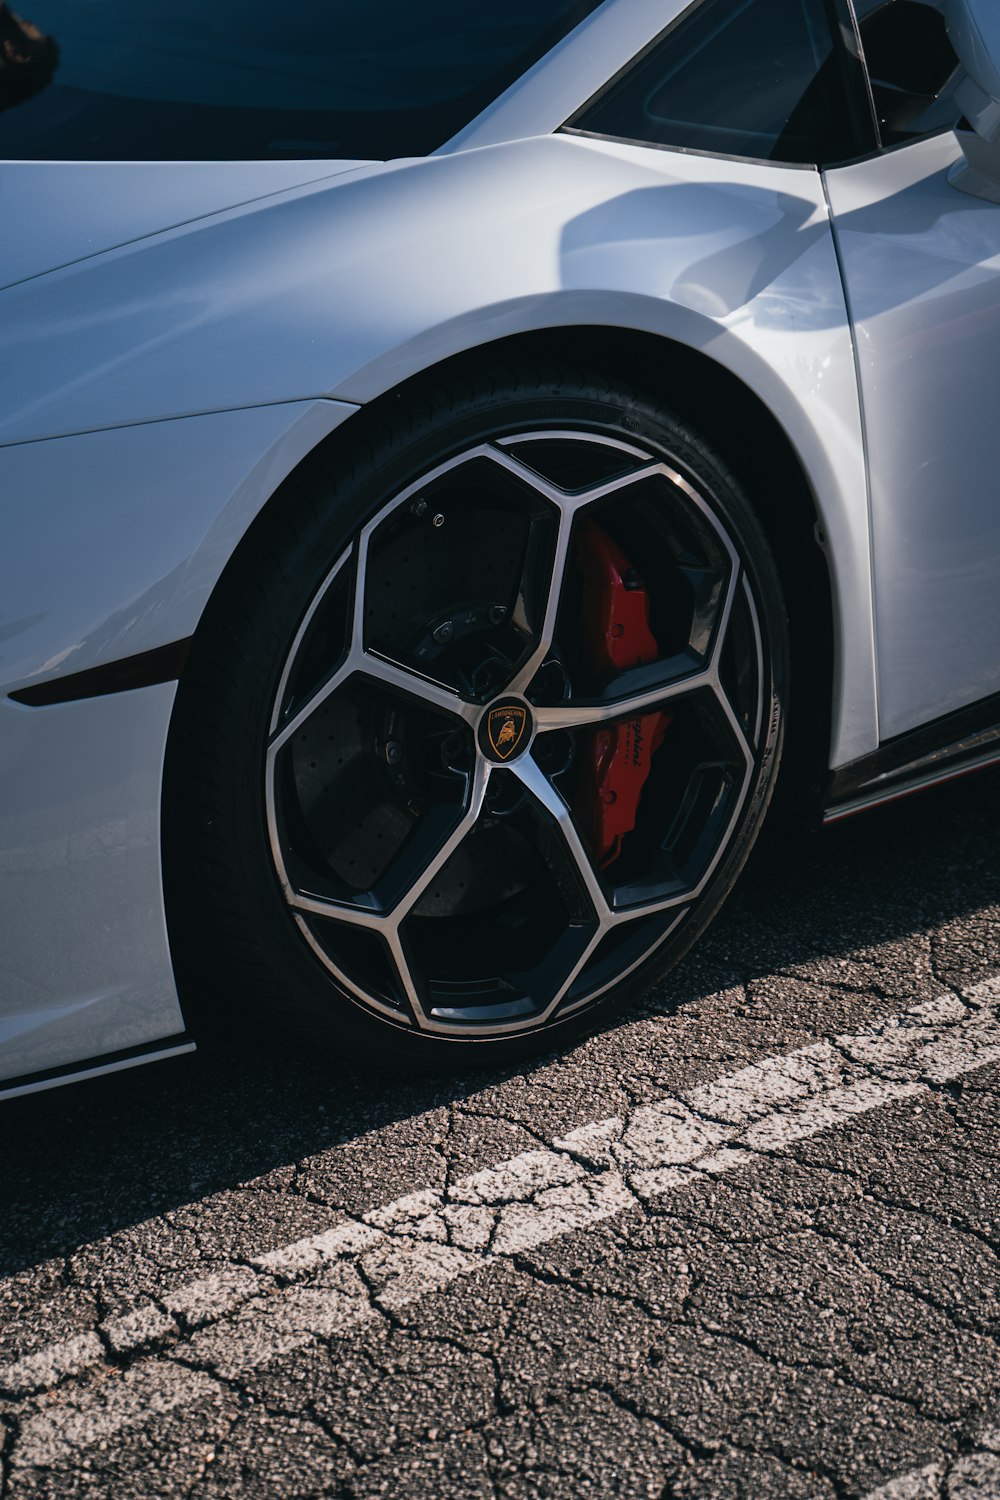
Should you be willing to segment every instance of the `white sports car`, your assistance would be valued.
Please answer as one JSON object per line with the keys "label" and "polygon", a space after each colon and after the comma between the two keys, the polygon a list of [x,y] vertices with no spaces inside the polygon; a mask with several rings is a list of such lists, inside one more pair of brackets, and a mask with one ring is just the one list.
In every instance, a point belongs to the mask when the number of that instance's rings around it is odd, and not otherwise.
{"label": "white sports car", "polygon": [[833,818],[1000,757],[1000,7],[992,0],[511,0],[304,4],[289,18],[257,0],[147,6],[116,0],[24,0],[31,16],[0,9],[0,657],[0,1090],[9,1095],[187,1049],[208,1001],[232,1028],[261,1016],[424,1061],[506,1056],[559,1042],[674,963],[719,908],[765,817],[782,758]]}

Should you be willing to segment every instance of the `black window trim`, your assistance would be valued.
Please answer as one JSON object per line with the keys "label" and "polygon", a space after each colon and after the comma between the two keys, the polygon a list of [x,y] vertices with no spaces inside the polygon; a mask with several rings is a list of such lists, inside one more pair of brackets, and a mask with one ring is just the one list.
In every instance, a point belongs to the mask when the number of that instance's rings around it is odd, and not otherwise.
{"label": "black window trim", "polygon": [[845,6],[852,29],[856,53],[864,83],[864,88],[870,113],[876,146],[875,156],[883,154],[886,148],[882,136],[869,73],[860,32],[860,25],[854,0],[844,0]]}
{"label": "black window trim", "polygon": [[[663,143],[587,130],[576,123],[674,31],[705,0],[692,0],[667,25],[596,91],[558,128],[558,133],[616,144],[636,145],[648,149],[793,170],[824,171],[879,157],[886,149],[881,140],[867,68],[865,64],[853,0],[824,0],[835,53],[839,60],[846,106],[857,149],[848,158],[810,162],[793,162]],[[854,48],[847,43],[848,33],[853,38]]]}
{"label": "black window trim", "polygon": [[[955,132],[956,127],[941,126],[914,139],[887,143],[883,140],[862,41],[855,0],[843,0],[849,11],[857,42],[859,59],[871,108],[875,137],[879,145],[875,151],[836,165],[843,166],[864,162],[905,150]],[[886,0],[887,5],[893,0]]]}
{"label": "black window trim", "polygon": [[759,158],[746,155],[664,143],[591,131],[567,124],[559,127],[558,133],[573,137],[606,142],[615,145],[633,145],[645,149],[722,161],[729,161],[753,165],[815,173],[822,169],[814,162],[786,162],[768,158]]}

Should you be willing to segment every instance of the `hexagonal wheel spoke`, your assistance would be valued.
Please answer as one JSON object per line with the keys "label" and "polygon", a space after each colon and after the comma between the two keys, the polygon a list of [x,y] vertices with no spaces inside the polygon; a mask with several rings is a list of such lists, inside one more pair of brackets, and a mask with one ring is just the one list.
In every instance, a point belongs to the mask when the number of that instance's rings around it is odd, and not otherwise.
{"label": "hexagonal wheel spoke", "polygon": [[445,817],[443,809],[436,809],[425,819],[372,891],[359,893],[353,901],[335,900],[290,888],[285,895],[290,906],[299,911],[378,934],[391,955],[403,992],[419,1016],[422,1010],[419,985],[414,976],[401,929],[406,917],[475,825],[480,816],[490,773],[489,764],[478,762],[473,772],[467,803],[458,819]]}
{"label": "hexagonal wheel spoke", "polygon": [[372,929],[387,928],[400,922],[475,823],[481,809],[483,788],[474,788],[470,806],[456,819],[454,812],[444,807],[433,807],[426,812],[403,847],[371,890],[357,893],[351,900],[337,900],[293,889],[289,893],[289,903],[297,908]]}
{"label": "hexagonal wheel spoke", "polygon": [[680,570],[692,587],[693,634],[703,638],[703,651],[690,647],[677,655],[621,671],[606,684],[601,695],[556,703],[532,703],[537,731],[568,729],[601,724],[640,715],[704,689],[725,697],[719,678],[719,664],[742,574],[734,560],[727,577],[703,568]]}
{"label": "hexagonal wheel spoke", "polygon": [[753,597],[715,510],[673,469],[624,444],[557,431],[483,443],[437,466],[382,507],[332,569],[295,636],[276,699],[267,754],[268,817],[274,861],[288,905],[316,956],[361,1004],[419,1029],[451,1035],[496,1034],[538,1026],[613,986],[617,964],[629,973],[671,932],[711,877],[745,804],[762,723],[763,656]]}
{"label": "hexagonal wheel spoke", "polygon": [[387,893],[393,901],[392,916],[397,926],[417,903],[424,892],[439,874],[458,847],[475,826],[481,814],[491,769],[487,762],[476,761],[469,798],[461,818],[447,837],[426,855],[422,849],[393,876],[393,884]]}
{"label": "hexagonal wheel spoke", "polygon": [[555,1011],[599,942],[603,929],[571,924],[558,935],[544,961],[529,974],[512,971],[509,976],[511,983],[530,990],[541,1020]]}
{"label": "hexagonal wheel spoke", "polygon": [[[597,700],[580,700],[551,705],[532,705],[537,732],[573,729],[599,725],[641,715],[661,706],[689,696],[702,689],[716,691],[716,678],[712,669],[696,670],[686,661],[687,672],[682,675],[663,674],[659,663],[649,668],[638,668],[616,680],[607,696]],[[626,688],[622,697],[609,696],[615,686]]]}
{"label": "hexagonal wheel spoke", "polygon": [[604,887],[582,842],[573,819],[571,810],[559,792],[532,758],[527,755],[510,768],[511,772],[536,801],[559,830],[568,858],[593,910],[596,923],[600,925],[611,920],[612,914]]}
{"label": "hexagonal wheel spoke", "polygon": [[470,724],[477,722],[480,711],[478,706],[466,702],[452,689],[429,678],[422,677],[409,669],[370,651],[360,651],[352,660],[356,665],[356,670],[363,675],[420,702],[455,716]]}
{"label": "hexagonal wheel spoke", "polygon": [[[632,485],[647,479],[658,472],[658,466],[648,464],[579,492],[568,493],[550,485],[542,486],[542,491],[558,514],[555,546],[550,548],[549,561],[543,558],[541,539],[527,549],[525,563],[525,585],[522,589],[522,597],[529,597],[529,583],[542,586],[544,603],[533,649],[505,686],[505,691],[514,696],[524,696],[552,650],[561,603],[575,520],[581,510]],[[542,483],[537,476],[505,454],[502,461],[537,485]]]}
{"label": "hexagonal wheel spoke", "polygon": [[[346,653],[332,672],[296,710],[291,717],[282,722],[276,709],[269,749],[276,753],[354,674],[362,675],[404,695],[471,723],[478,717],[478,707],[464,701],[454,689],[365,647],[363,639],[364,550],[356,561],[352,584],[354,601],[351,613],[350,638]],[[345,567],[348,555],[344,555],[324,584],[321,597]],[[301,640],[313,611],[309,612],[299,632],[297,642]],[[279,695],[279,703],[289,675],[286,666]]]}
{"label": "hexagonal wheel spoke", "polygon": [[[572,527],[572,511],[565,504],[560,507],[556,528],[537,526],[529,537],[519,602],[524,629],[530,632],[530,620],[525,604],[532,596],[542,595],[544,605],[534,645],[527,658],[512,676],[505,689],[511,695],[523,696],[552,647],[555,625],[558,613]],[[555,530],[555,546],[551,546],[550,533]]]}

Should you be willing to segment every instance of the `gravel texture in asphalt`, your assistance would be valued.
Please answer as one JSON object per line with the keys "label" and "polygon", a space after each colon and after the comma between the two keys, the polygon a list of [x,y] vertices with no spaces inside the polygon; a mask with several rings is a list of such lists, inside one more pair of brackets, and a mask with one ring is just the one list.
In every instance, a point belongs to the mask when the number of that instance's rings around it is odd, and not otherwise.
{"label": "gravel texture in asphalt", "polygon": [[766,835],[726,909],[696,951],[619,1023],[566,1052],[514,1070],[405,1081],[252,1033],[233,998],[233,1048],[7,1103],[0,1128],[0,1496],[497,1497],[608,1496],[946,1500],[1000,1495],[1000,785],[993,772],[824,831]]}

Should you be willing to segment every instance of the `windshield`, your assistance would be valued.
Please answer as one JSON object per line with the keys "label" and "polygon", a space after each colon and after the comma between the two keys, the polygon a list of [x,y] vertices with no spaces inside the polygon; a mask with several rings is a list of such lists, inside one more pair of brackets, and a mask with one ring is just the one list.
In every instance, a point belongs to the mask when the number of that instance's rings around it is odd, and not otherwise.
{"label": "windshield", "polygon": [[24,0],[21,13],[0,2],[0,157],[15,159],[210,160],[308,158],[380,159],[425,154],[450,139],[601,0],[505,0],[489,9],[478,0],[428,0],[420,5],[394,0],[316,0],[284,11],[264,0],[172,0],[167,6],[131,0]]}

